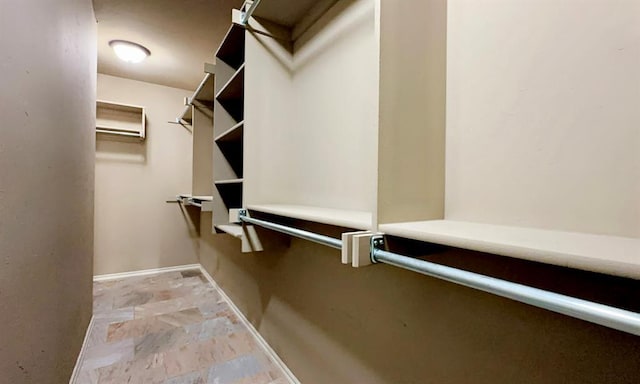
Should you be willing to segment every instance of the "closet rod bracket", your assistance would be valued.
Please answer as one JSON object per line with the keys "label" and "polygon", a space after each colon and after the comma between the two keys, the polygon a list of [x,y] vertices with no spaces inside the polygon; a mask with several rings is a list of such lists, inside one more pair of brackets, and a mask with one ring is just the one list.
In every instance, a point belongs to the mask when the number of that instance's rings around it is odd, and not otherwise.
{"label": "closet rod bracket", "polygon": [[[246,26],[253,13],[259,4],[261,0],[255,0],[251,1],[245,1],[242,7],[241,8],[242,11],[241,16],[241,24],[245,26]],[[248,10],[247,8],[248,5]]]}
{"label": "closet rod bracket", "polygon": [[375,251],[378,250],[383,250],[385,245],[384,240],[384,236],[382,235],[375,235],[370,237],[370,257],[372,264],[380,263],[376,260],[375,255]]}

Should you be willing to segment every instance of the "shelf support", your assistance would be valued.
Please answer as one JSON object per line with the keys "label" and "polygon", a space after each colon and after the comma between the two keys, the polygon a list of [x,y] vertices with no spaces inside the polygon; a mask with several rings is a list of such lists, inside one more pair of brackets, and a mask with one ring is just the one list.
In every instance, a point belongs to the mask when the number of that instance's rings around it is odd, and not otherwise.
{"label": "shelf support", "polygon": [[633,312],[552,292],[479,274],[397,254],[384,250],[384,236],[373,236],[371,240],[370,255],[372,263],[382,263],[391,265],[489,293],[590,322],[640,336],[640,314]]}
{"label": "shelf support", "polygon": [[[248,22],[252,15],[255,10],[260,3],[261,0],[255,0],[251,1],[245,1],[245,2],[242,7],[241,24],[245,26],[249,23]],[[249,5],[249,9],[246,9],[247,5]]]}

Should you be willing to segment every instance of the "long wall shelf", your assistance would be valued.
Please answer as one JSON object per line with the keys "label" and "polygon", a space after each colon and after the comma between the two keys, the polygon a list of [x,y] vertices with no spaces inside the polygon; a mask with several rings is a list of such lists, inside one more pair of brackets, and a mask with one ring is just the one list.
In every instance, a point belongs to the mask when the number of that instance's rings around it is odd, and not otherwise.
{"label": "long wall shelf", "polygon": [[214,92],[214,75],[210,73],[206,73],[205,76],[192,96],[191,101],[198,101],[205,104],[209,108],[213,108]]}
{"label": "long wall shelf", "polygon": [[351,210],[346,210],[311,206],[297,205],[273,204],[250,205],[246,208],[250,210],[297,219],[350,228],[365,230],[370,230],[372,227],[372,214],[368,212]]}
{"label": "long wall shelf", "polygon": [[388,224],[379,225],[380,231],[389,235],[484,252],[545,263],[638,279],[640,279],[640,239],[548,230],[446,220],[434,220]]}
{"label": "long wall shelf", "polygon": [[100,134],[106,134],[133,137],[137,137],[143,141],[146,136],[146,119],[144,107],[99,100],[96,103],[96,132]]}

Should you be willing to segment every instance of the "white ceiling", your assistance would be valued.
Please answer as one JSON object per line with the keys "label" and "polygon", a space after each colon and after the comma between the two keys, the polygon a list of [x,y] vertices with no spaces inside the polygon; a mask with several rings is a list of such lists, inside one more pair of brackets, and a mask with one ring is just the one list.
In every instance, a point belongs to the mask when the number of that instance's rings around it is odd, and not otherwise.
{"label": "white ceiling", "polygon": [[[202,79],[204,62],[213,62],[215,52],[231,23],[231,9],[242,6],[243,0],[93,0],[95,12],[98,23],[98,72],[111,75],[190,90],[194,90]],[[131,64],[120,61],[108,45],[109,41],[117,39],[132,41],[147,47],[152,55],[140,64]]]}

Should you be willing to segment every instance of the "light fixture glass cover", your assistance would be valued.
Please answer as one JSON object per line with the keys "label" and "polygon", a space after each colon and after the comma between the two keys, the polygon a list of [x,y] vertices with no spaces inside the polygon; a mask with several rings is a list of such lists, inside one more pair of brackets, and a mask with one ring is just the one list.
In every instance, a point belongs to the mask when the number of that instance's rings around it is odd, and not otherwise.
{"label": "light fixture glass cover", "polygon": [[132,42],[121,40],[113,40],[108,43],[113,49],[116,55],[122,60],[126,62],[133,63],[139,63],[143,61],[146,57],[150,55],[150,51],[146,48],[138,44]]}

